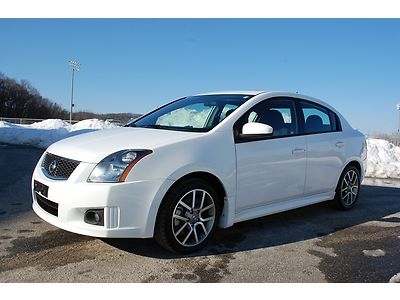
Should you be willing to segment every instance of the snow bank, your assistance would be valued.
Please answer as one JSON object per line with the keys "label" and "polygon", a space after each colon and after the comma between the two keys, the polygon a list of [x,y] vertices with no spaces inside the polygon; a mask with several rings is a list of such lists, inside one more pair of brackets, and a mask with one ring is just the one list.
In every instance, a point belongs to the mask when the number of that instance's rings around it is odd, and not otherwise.
{"label": "snow bank", "polygon": [[[0,143],[29,145],[41,148],[47,148],[50,144],[67,137],[91,131],[117,127],[116,125],[108,122],[96,119],[90,119],[81,121],[71,126],[70,124],[64,121],[56,119],[51,119],[29,125],[21,125],[0,121]],[[378,178],[396,178],[400,179],[400,148],[384,140],[376,139],[367,139],[368,151],[368,157],[366,167],[366,176]]]}
{"label": "snow bank", "polygon": [[107,121],[103,121],[96,119],[88,119],[79,122],[73,125],[71,131],[74,131],[87,129],[91,129],[95,130],[104,129],[114,128],[119,127]]}
{"label": "snow bank", "polygon": [[[42,129],[54,129],[65,128],[69,127],[69,123],[65,121],[63,121],[59,119],[50,119],[24,126],[25,127],[29,128]],[[21,125],[16,125],[19,126]]]}
{"label": "snow bank", "polygon": [[368,157],[366,167],[366,177],[387,178],[396,178],[400,179],[400,148],[385,140],[377,139],[367,139],[368,153]]}
{"label": "snow bank", "polygon": [[100,129],[115,128],[117,126],[106,121],[95,119],[90,119],[79,122],[71,126],[69,123],[58,119],[50,119],[28,125],[21,125],[0,121],[0,143],[16,144],[21,145],[29,145],[40,148],[46,148],[51,144],[59,140],[75,135]]}

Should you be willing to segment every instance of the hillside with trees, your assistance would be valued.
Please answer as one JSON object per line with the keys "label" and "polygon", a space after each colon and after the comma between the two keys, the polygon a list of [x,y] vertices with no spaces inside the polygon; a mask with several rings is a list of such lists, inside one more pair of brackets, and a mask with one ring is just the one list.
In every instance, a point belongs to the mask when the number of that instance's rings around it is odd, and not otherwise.
{"label": "hillside with trees", "polygon": [[66,119],[68,116],[68,112],[59,105],[41,96],[37,89],[34,88],[28,81],[24,80],[18,82],[14,79],[5,76],[4,74],[0,73],[0,117],[13,118],[27,118],[44,119],[53,118]]}
{"label": "hillside with trees", "polygon": [[[0,72],[0,117],[7,118],[18,118],[41,119],[69,119],[69,112],[58,104],[49,100],[49,99],[42,97],[37,89],[32,86],[27,80],[21,80],[20,82],[6,76]],[[78,112],[73,113],[73,119],[79,121],[85,119],[96,118],[104,120],[109,119],[119,120],[125,122],[132,118],[135,118],[141,115],[129,113],[116,113],[100,114],[89,112]]]}

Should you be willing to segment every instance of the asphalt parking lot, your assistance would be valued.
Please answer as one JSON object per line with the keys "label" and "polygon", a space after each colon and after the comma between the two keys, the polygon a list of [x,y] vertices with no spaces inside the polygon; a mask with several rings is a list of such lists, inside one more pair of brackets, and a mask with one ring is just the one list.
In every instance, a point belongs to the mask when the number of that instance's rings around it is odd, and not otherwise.
{"label": "asphalt parking lot", "polygon": [[362,187],[358,204],[353,210],[346,212],[336,210],[327,202],[238,224],[229,229],[218,230],[211,244],[203,251],[190,256],[173,255],[164,251],[151,239],[99,239],[78,235],[61,230],[41,220],[31,209],[30,179],[34,167],[43,150],[20,146],[0,145],[0,282],[388,282],[395,274],[400,273],[400,183],[393,181],[366,181]]}

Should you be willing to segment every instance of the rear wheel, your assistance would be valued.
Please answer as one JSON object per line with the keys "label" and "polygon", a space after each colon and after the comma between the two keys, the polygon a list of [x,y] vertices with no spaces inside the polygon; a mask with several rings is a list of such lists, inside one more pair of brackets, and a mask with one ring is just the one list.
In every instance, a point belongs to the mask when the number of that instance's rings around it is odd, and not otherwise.
{"label": "rear wheel", "polygon": [[213,187],[202,179],[191,179],[183,182],[172,189],[167,195],[160,207],[155,230],[154,238],[162,247],[173,252],[188,253],[192,252],[204,247],[210,239],[218,222],[220,210],[218,195]]}
{"label": "rear wheel", "polygon": [[358,198],[360,187],[360,174],[357,168],[353,166],[348,166],[343,172],[339,180],[336,190],[335,200],[336,204],[340,209],[347,210],[352,208],[355,204]]}

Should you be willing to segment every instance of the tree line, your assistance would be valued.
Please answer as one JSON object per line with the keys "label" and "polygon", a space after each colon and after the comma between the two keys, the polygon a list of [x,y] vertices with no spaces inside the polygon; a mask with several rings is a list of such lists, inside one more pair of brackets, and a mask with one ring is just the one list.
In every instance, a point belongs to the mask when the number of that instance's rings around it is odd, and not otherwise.
{"label": "tree line", "polygon": [[[49,99],[42,97],[37,89],[32,86],[27,80],[21,80],[20,82],[6,76],[0,72],[0,117],[9,118],[51,119],[69,119],[69,112],[58,104],[49,100]],[[125,122],[132,118],[135,118],[141,115],[129,113],[118,113],[100,114],[83,111],[78,111],[73,114],[73,119],[78,121],[83,119],[96,118],[105,120],[108,119],[116,119]]]}
{"label": "tree line", "polygon": [[65,119],[69,116],[68,112],[59,105],[41,96],[37,89],[32,86],[27,80],[22,80],[19,82],[0,73],[0,117],[17,118],[32,118],[43,119],[54,118]]}

